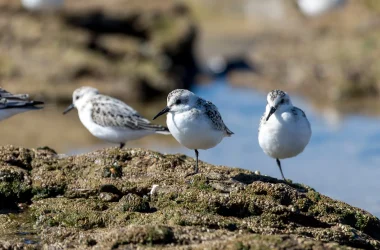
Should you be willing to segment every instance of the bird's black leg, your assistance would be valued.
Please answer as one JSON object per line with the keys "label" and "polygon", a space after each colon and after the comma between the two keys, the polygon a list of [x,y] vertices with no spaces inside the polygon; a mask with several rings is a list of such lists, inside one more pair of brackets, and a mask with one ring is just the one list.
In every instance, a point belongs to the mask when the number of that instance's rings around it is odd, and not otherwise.
{"label": "bird's black leg", "polygon": [[196,161],[195,171],[191,173],[186,175],[185,177],[186,177],[197,174],[198,172],[198,159],[199,153],[197,149],[195,149]]}
{"label": "bird's black leg", "polygon": [[287,182],[283,174],[282,168],[281,167],[281,163],[279,159],[276,159],[277,164],[280,170],[282,177],[283,178],[285,182]]}
{"label": "bird's black leg", "polygon": [[118,148],[122,149],[125,145],[125,143],[120,143],[120,147]]}
{"label": "bird's black leg", "polygon": [[196,161],[196,163],[195,172],[193,173],[197,174],[198,172],[198,161],[199,153],[197,149],[195,149]]}

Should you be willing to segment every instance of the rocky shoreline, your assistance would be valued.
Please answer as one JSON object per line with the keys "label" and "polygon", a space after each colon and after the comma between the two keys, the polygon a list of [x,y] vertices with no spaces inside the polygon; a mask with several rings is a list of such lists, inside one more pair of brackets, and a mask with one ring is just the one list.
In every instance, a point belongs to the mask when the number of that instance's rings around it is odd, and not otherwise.
{"label": "rocky shoreline", "polygon": [[0,0],[0,54],[0,80],[3,88],[16,92],[28,93],[50,103],[69,103],[74,89],[80,86],[89,85],[98,88],[102,93],[130,101],[143,101],[161,94],[165,95],[174,88],[189,88],[198,70],[194,54],[195,41],[198,31],[187,5],[166,1],[148,8],[142,3],[135,5],[128,0],[98,1],[67,1],[63,10],[55,13],[32,13],[22,9],[18,1]]}
{"label": "rocky shoreline", "polygon": [[[65,249],[69,248],[86,249],[130,249],[155,248],[184,249],[280,249],[346,249],[355,248],[380,249],[380,220],[367,212],[327,197],[302,184],[288,183],[266,176],[256,175],[252,171],[200,163],[201,174],[187,178],[183,177],[192,170],[194,159],[181,155],[166,155],[141,149],[124,149],[110,148],[78,156],[58,155],[50,148],[30,149],[7,146],[0,148],[0,198],[1,202],[0,225],[0,249],[37,249],[44,248]],[[153,184],[159,186],[151,192]]]}

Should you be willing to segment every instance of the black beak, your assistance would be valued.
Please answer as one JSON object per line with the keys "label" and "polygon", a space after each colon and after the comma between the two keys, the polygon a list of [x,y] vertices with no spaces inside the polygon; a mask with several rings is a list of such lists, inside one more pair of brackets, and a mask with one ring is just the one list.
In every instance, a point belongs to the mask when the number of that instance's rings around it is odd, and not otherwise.
{"label": "black beak", "polygon": [[63,113],[64,115],[70,111],[75,107],[74,104],[72,104],[66,108]]}
{"label": "black beak", "polygon": [[270,111],[266,119],[267,122],[268,120],[272,114],[276,111],[276,108],[275,107],[271,107]]}
{"label": "black beak", "polygon": [[154,120],[158,117],[170,111],[170,108],[168,107],[166,107],[156,115],[153,119]]}

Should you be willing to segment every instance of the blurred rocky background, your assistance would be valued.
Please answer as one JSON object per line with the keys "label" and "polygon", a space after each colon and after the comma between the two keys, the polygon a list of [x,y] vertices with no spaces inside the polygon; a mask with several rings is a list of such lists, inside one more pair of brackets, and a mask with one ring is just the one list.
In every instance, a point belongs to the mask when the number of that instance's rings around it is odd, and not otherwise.
{"label": "blurred rocky background", "polygon": [[75,88],[84,85],[90,85],[98,88],[104,93],[131,101],[144,100],[158,94],[164,94],[175,88],[189,88],[197,71],[193,51],[197,30],[188,8],[184,3],[176,3],[172,1],[125,1],[121,0],[101,1],[66,1],[60,10],[25,10],[18,1],[2,1],[0,6],[0,54],[0,80],[2,86],[15,92],[28,92],[48,102],[68,103]]}
{"label": "blurred rocky background", "polygon": [[[278,0],[257,1],[253,0],[239,1],[194,1],[192,3],[200,20],[201,36],[200,42],[202,59],[209,62],[207,68],[218,67],[232,69],[243,68],[244,71],[232,71],[228,74],[230,83],[238,85],[252,87],[267,91],[277,87],[305,96],[317,106],[333,106],[343,113],[356,112],[375,114],[379,114],[380,66],[379,59],[380,23],[380,2],[375,0],[352,1],[328,0],[315,1],[311,0],[288,1]],[[246,70],[248,64],[251,71]]]}
{"label": "blurred rocky background", "polygon": [[[68,103],[72,92],[77,86],[90,85],[100,88],[101,92],[131,101],[149,100],[160,95],[164,96],[173,88],[189,88],[194,82],[197,75],[215,76],[228,75],[231,82],[236,85],[253,87],[267,91],[273,88],[284,88],[296,91],[318,103],[334,105],[341,111],[358,111],[372,100],[376,100],[376,109],[367,110],[368,113],[377,113],[380,105],[377,100],[379,95],[379,45],[380,3],[375,0],[327,0],[319,1],[321,6],[314,6],[313,0],[266,0],[241,0],[233,1],[197,0],[175,1],[171,0],[155,1],[119,0],[101,1],[67,0],[59,10],[51,11],[25,10],[19,1],[0,0],[0,81],[2,86],[16,92],[28,92],[45,100],[58,103]],[[209,77],[200,77],[201,81],[207,81]]]}

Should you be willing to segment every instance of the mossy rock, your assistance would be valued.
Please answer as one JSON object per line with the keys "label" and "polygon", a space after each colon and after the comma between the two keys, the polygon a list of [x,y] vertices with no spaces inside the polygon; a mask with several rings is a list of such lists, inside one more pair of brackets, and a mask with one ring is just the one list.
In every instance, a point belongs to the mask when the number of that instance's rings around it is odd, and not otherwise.
{"label": "mossy rock", "polygon": [[[285,248],[304,249],[317,248],[346,249],[350,247],[376,249],[380,248],[380,223],[379,219],[365,211],[327,197],[304,185],[295,183],[287,183],[271,177],[258,175],[243,169],[215,166],[201,162],[199,174],[186,178],[187,173],[191,172],[194,165],[194,159],[181,155],[166,155],[143,149],[125,149],[109,148],[82,155],[66,157],[58,156],[51,151],[26,150],[12,147],[0,147],[0,164],[13,173],[11,180],[19,180],[15,184],[11,181],[0,190],[3,196],[11,194],[15,202],[20,201],[18,190],[30,190],[26,202],[31,204],[28,210],[31,219],[25,224],[37,230],[41,243],[51,247],[74,247],[84,249],[96,246],[100,248],[157,247],[227,249],[268,249]],[[103,175],[104,167],[118,165],[124,174],[116,179]],[[11,151],[28,152],[26,168],[11,165],[23,162],[23,158]],[[11,217],[7,217],[11,224],[17,226],[20,222]],[[149,194],[153,185],[159,185],[153,194]],[[4,229],[3,233],[9,235],[9,230]],[[15,156],[18,161],[8,161]]]}
{"label": "mossy rock", "polygon": [[127,194],[120,199],[118,205],[123,212],[148,212],[150,211],[150,207],[148,201],[147,202],[147,197],[143,197],[143,198],[137,195],[133,194]]}
{"label": "mossy rock", "polygon": [[167,244],[171,243],[175,241],[173,231],[170,227],[159,225],[155,226],[137,226],[129,227],[125,233],[125,237],[121,240],[120,240],[113,244],[113,248],[117,248],[123,245],[136,244],[146,244],[150,245],[155,244]]}
{"label": "mossy rock", "polygon": [[28,172],[21,168],[14,166],[0,166],[0,208],[9,208],[16,207],[17,203],[26,202],[31,200],[32,194],[32,183],[31,178]]}

